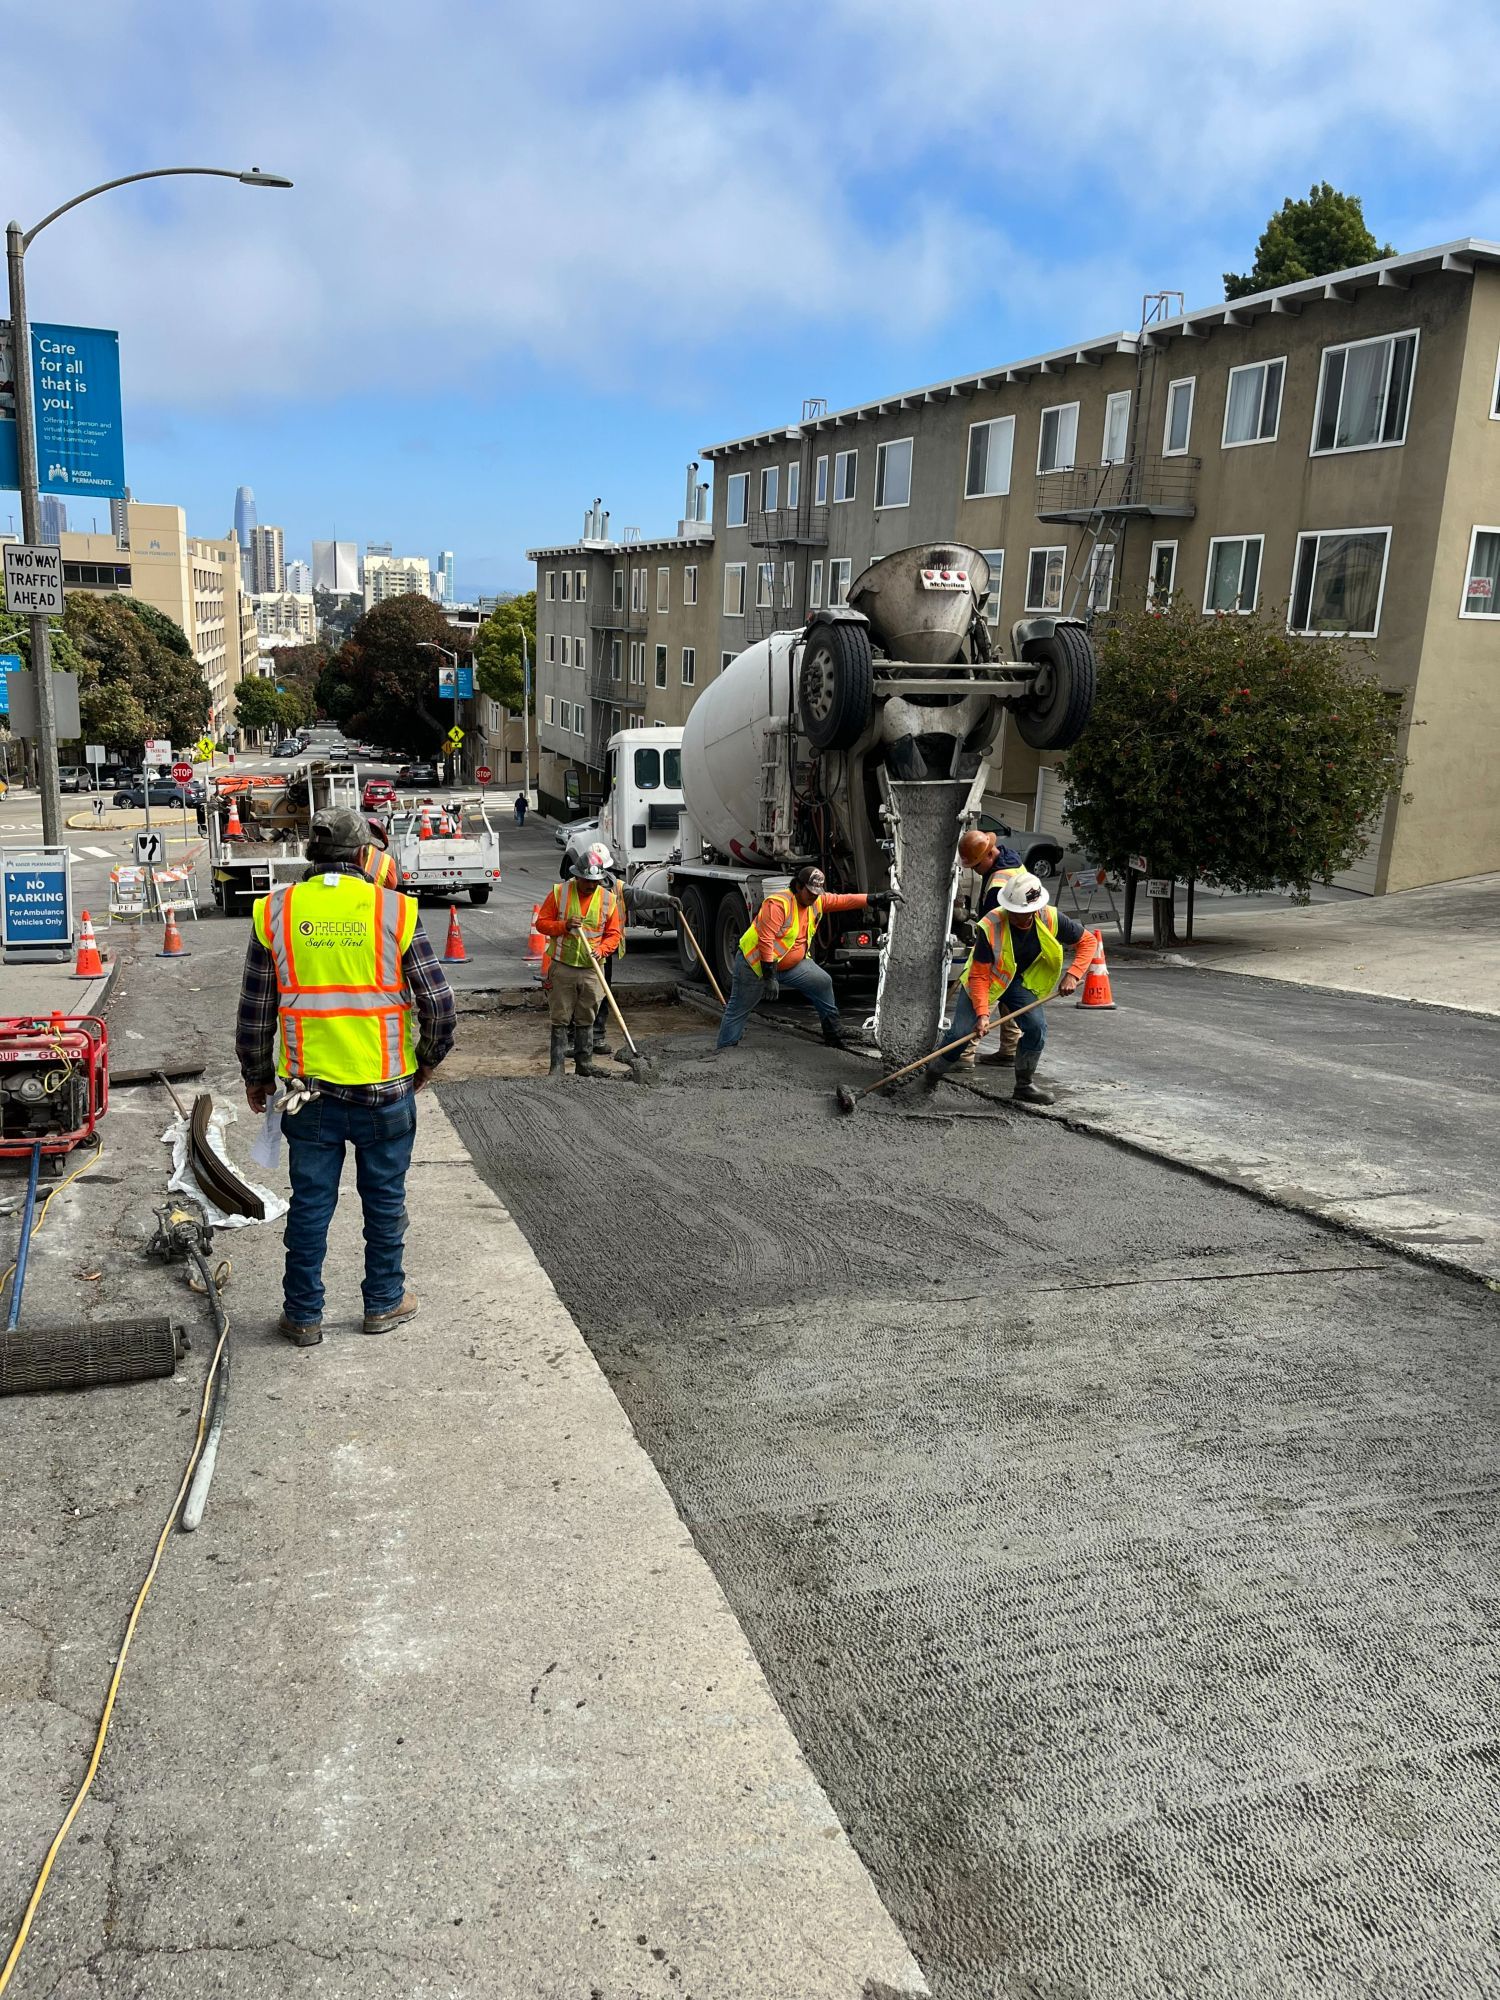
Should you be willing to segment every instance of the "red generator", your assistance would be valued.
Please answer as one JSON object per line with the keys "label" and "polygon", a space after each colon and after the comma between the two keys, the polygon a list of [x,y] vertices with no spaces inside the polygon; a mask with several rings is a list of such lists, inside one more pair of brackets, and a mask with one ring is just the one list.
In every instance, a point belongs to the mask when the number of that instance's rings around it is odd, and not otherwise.
{"label": "red generator", "polygon": [[106,1024],[100,1017],[53,1014],[49,1017],[0,1017],[0,1157],[26,1157],[39,1145],[44,1159],[61,1157],[94,1135],[106,1110],[108,1098],[108,1042]]}

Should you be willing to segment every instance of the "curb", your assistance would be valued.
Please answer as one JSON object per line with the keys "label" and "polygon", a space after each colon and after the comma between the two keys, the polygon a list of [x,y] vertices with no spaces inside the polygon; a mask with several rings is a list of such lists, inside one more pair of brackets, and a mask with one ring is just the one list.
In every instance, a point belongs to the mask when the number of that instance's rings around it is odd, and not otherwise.
{"label": "curb", "polygon": [[1275,988],[1291,987],[1390,1006],[1462,1015],[1477,1020],[1500,1020],[1500,1008],[1482,1008],[1453,1001],[1390,994],[1308,980],[1280,976],[1248,965],[1242,968],[1206,964],[1175,951],[1158,952],[1150,948],[1116,943],[1110,950],[1128,970],[1163,966],[1214,976],[1257,980]]}

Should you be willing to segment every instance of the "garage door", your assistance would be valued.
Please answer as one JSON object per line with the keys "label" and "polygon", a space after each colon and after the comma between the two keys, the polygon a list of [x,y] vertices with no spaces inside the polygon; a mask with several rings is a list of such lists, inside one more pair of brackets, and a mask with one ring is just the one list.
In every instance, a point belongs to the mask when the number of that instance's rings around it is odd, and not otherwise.
{"label": "garage door", "polygon": [[1370,825],[1370,843],[1365,853],[1353,867],[1334,876],[1331,881],[1335,887],[1373,896],[1377,890],[1377,875],[1387,821],[1394,801],[1388,801],[1386,807]]}
{"label": "garage door", "polygon": [[1033,826],[1036,830],[1050,834],[1062,840],[1065,844],[1071,841],[1071,833],[1062,816],[1067,802],[1067,788],[1059,770],[1044,766],[1039,769],[1033,821]]}

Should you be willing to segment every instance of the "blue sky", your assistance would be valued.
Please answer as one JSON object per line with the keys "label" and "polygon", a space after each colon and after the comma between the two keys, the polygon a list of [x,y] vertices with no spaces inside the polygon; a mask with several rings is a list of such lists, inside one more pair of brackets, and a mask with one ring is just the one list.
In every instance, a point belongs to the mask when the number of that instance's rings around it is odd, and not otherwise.
{"label": "blue sky", "polygon": [[234,10],[163,0],[72,0],[65,41],[38,50],[31,84],[0,111],[8,211],[27,224],[89,183],[155,164],[264,165],[296,179],[290,194],[189,179],[108,194],[47,230],[27,259],[34,316],[121,329],[128,477],[138,498],[184,504],[194,533],[223,534],[241,480],[301,555],[316,535],[391,541],[402,554],[453,548],[464,593],[526,583],[525,546],[574,537],[596,493],[619,528],[669,531],[680,514],[685,462],[706,443],[794,418],[806,394],[840,405],[1137,323],[1144,290],[1182,289],[1190,307],[1220,297],[1225,268],[1246,268],[1269,210],[1321,177],[1363,195],[1372,229],[1404,250],[1469,234],[1500,238],[1500,164],[1470,76],[1500,26],[1495,0],[1074,0],[1066,9],[954,0],[758,0],[753,8],[660,0],[636,10],[577,0],[522,11],[448,0],[399,9],[374,0],[265,0]]}

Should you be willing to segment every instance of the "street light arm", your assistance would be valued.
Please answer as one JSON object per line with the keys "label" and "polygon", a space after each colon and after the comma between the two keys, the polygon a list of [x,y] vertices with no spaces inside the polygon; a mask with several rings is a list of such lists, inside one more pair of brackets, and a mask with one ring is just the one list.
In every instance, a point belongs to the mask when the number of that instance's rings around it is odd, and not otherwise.
{"label": "street light arm", "polygon": [[154,169],[122,176],[98,185],[69,200],[43,218],[20,238],[22,249],[28,248],[37,235],[59,217],[86,201],[100,194],[125,185],[154,178],[187,175],[202,175],[232,178],[251,185],[291,188],[293,183],[284,177],[262,173],[260,169],[238,170],[196,167],[176,167],[168,169]]}

